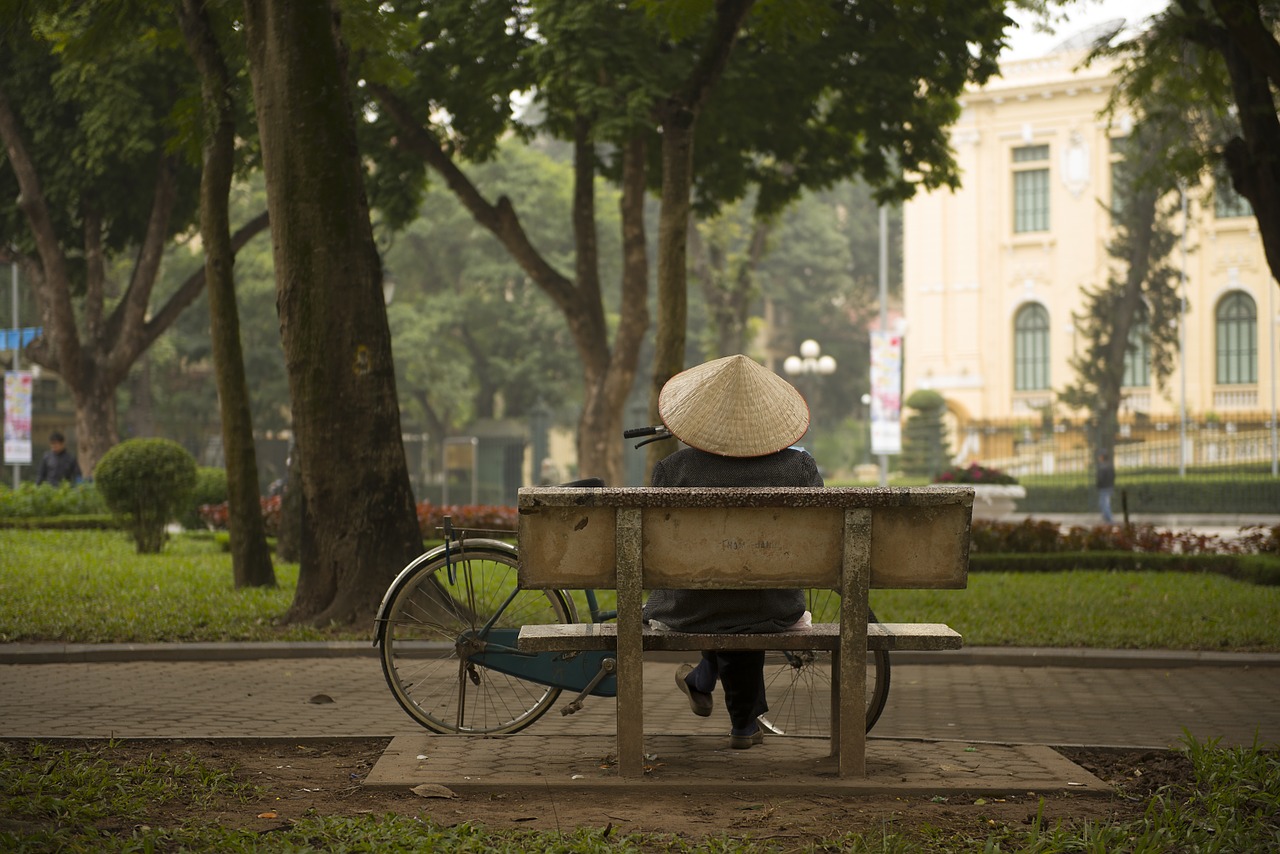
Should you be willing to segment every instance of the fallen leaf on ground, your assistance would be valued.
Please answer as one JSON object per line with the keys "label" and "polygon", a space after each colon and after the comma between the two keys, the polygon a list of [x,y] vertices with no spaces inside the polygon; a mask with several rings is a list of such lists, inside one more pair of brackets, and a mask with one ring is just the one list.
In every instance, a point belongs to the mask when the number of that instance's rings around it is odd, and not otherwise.
{"label": "fallen leaf on ground", "polygon": [[414,794],[424,798],[442,798],[451,799],[457,797],[456,793],[444,786],[436,784],[421,784],[410,789]]}

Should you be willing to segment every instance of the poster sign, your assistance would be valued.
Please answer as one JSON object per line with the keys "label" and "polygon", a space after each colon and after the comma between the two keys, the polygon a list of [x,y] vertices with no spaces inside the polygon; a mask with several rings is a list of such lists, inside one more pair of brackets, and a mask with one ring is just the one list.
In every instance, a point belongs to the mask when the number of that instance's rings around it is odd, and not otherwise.
{"label": "poster sign", "polygon": [[902,334],[888,332],[871,332],[871,452],[878,455],[893,455],[901,453],[901,428],[900,423],[902,368]]}
{"label": "poster sign", "polygon": [[32,461],[32,404],[33,374],[29,371],[6,371],[5,375],[4,392],[4,463],[11,465],[30,465]]}

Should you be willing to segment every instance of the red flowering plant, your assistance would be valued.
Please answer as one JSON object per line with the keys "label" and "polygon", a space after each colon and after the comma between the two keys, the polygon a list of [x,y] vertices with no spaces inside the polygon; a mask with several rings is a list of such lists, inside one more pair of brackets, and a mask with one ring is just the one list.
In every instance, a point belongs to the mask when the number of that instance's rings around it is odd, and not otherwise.
{"label": "red flowering plant", "polygon": [[985,467],[977,463],[973,463],[966,467],[953,467],[942,472],[935,477],[933,482],[944,484],[979,485],[1006,485],[1017,484],[1017,479],[1001,470],[994,468]]}
{"label": "red flowering plant", "polygon": [[517,526],[517,508],[509,506],[487,505],[465,505],[437,506],[425,501],[418,503],[416,508],[419,527],[424,538],[436,538],[441,536],[444,517],[449,515],[453,529],[457,529],[515,533]]}

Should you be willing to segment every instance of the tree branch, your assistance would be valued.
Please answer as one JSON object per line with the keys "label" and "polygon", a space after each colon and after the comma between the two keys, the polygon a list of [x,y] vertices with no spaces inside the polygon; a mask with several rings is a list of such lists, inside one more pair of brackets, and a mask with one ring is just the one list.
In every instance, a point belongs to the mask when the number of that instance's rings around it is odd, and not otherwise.
{"label": "tree branch", "polygon": [[18,182],[20,193],[17,203],[25,214],[35,240],[44,275],[37,281],[36,292],[47,326],[45,337],[52,340],[53,345],[37,349],[44,356],[43,365],[65,376],[68,371],[77,370],[81,359],[81,350],[68,283],[66,262],[50,217],[40,179],[29,155],[18,123],[4,90],[0,86],[0,136],[6,147],[9,162]]}
{"label": "tree branch", "polygon": [[1280,87],[1280,45],[1261,20],[1258,4],[1239,0],[1213,0],[1213,7],[1222,21],[1227,33],[1248,58],[1249,62],[1269,78],[1273,86]]}
{"label": "tree branch", "polygon": [[[143,328],[140,339],[144,348],[149,347],[201,293],[205,285],[205,268],[202,264],[178,289],[165,303],[163,307],[152,315]],[[264,211],[241,226],[232,236],[231,247],[234,254],[269,226],[269,213]]]}
{"label": "tree branch", "polygon": [[488,229],[500,240],[520,266],[553,300],[568,317],[579,309],[576,292],[572,282],[549,265],[532,244],[522,227],[512,204],[507,197],[501,197],[495,205],[488,202],[443,149],[430,131],[414,118],[410,107],[386,86],[370,82],[369,87],[378,101],[397,124],[401,132],[398,144],[420,156],[445,182],[448,187],[479,223]]}

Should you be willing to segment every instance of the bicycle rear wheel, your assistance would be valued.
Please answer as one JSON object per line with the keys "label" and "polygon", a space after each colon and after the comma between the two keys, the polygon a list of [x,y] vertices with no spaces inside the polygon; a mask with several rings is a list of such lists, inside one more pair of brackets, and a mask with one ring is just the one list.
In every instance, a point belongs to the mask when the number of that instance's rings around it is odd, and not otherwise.
{"label": "bicycle rear wheel", "polygon": [[521,625],[576,622],[576,613],[571,601],[561,590],[520,590],[517,586],[517,558],[515,552],[489,546],[469,547],[465,542],[450,549],[450,554],[424,555],[392,595],[386,611],[381,656],[384,675],[397,701],[412,718],[430,730],[443,733],[500,734],[516,732],[534,722],[554,703],[561,691],[494,668],[514,656],[515,636]]}
{"label": "bicycle rear wheel", "polygon": [[[770,732],[781,735],[829,737],[831,732],[832,655],[829,651],[809,650],[805,651],[770,651],[766,652],[765,679],[770,710],[759,722]],[[887,702],[890,680],[889,653],[884,650],[868,651],[866,670],[866,731],[870,731],[878,720]],[[817,622],[834,622],[838,620],[839,595],[831,590],[809,590],[808,607]],[[869,612],[869,621],[876,622],[874,613]]]}

